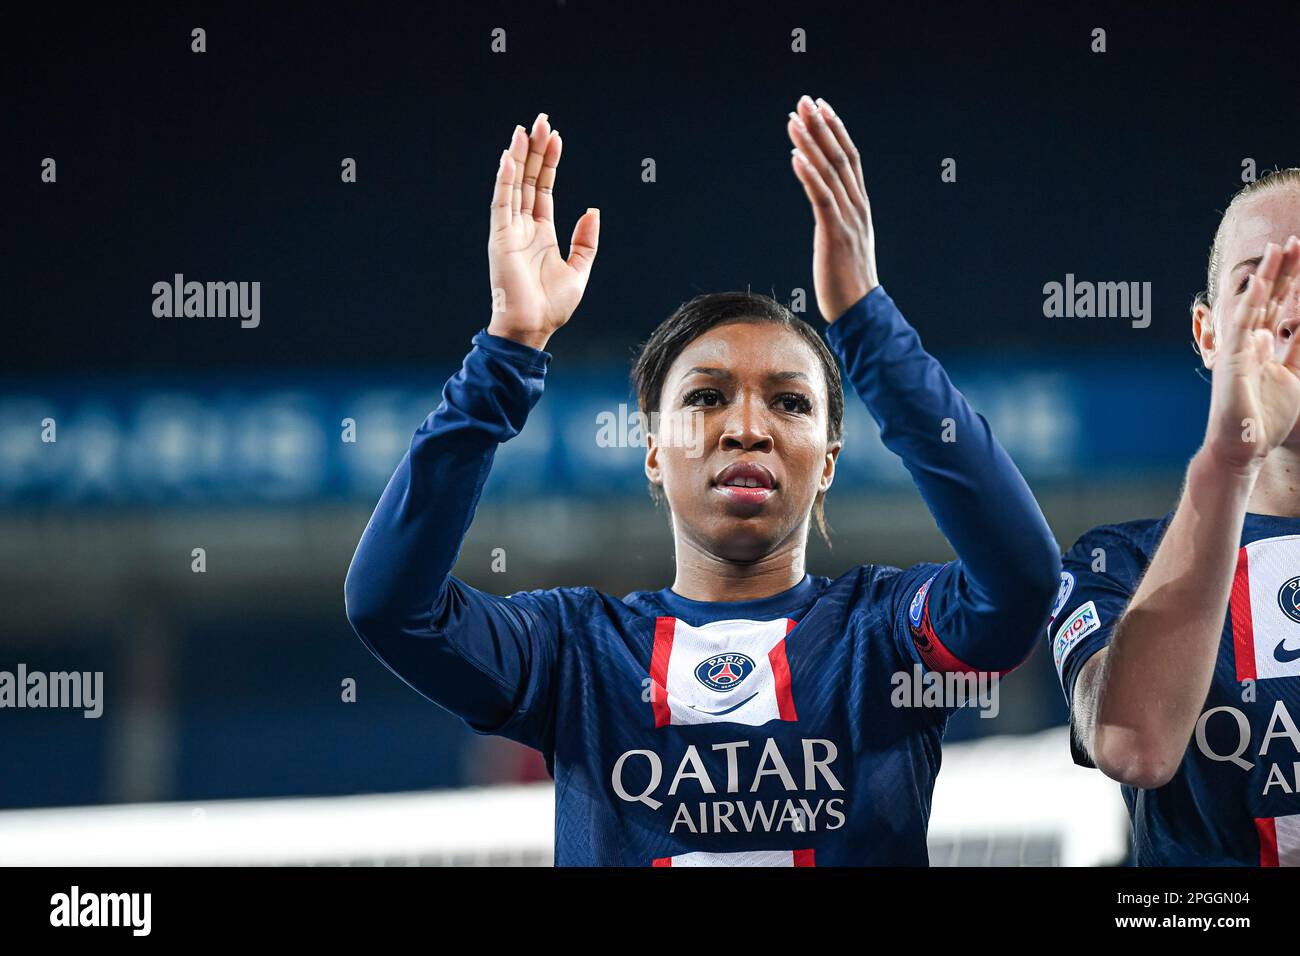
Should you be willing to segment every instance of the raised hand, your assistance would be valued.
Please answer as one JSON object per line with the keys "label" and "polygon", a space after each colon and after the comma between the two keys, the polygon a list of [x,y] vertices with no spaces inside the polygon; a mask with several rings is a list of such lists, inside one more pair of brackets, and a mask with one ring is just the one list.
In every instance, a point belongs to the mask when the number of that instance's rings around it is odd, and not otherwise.
{"label": "raised hand", "polygon": [[818,307],[827,322],[832,322],[879,284],[871,212],[863,178],[859,154],[844,125],[826,101],[819,98],[815,104],[806,94],[791,114],[786,128],[794,145],[791,160],[795,174],[808,196],[814,216],[813,270]]}
{"label": "raised hand", "polygon": [[552,334],[567,322],[581,300],[598,247],[599,211],[590,207],[574,226],[568,259],[561,258],[554,227],[552,193],[562,149],[560,133],[551,129],[545,113],[538,115],[530,137],[521,126],[516,126],[508,149],[502,152],[492,201],[488,250],[494,310],[487,331],[541,350]]}
{"label": "raised hand", "polygon": [[1282,247],[1269,242],[1257,268],[1224,324],[1223,334],[1213,353],[1211,402],[1205,445],[1218,463],[1242,472],[1258,468],[1266,455],[1290,435],[1300,417],[1300,329],[1282,323],[1282,310],[1295,289],[1300,267],[1300,239],[1292,235]]}

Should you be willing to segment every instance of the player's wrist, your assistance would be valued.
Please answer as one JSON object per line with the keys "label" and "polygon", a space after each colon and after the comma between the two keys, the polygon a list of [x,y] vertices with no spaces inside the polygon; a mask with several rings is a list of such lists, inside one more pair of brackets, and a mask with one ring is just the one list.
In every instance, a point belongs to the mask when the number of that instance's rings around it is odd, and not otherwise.
{"label": "player's wrist", "polygon": [[1208,441],[1192,458],[1188,470],[1188,489],[1221,497],[1247,499],[1256,484],[1264,459],[1254,456],[1244,460],[1238,456],[1227,453],[1220,447]]}
{"label": "player's wrist", "polygon": [[539,351],[545,351],[552,333],[535,330],[521,330],[494,324],[490,321],[486,328],[488,334],[513,341]]}
{"label": "player's wrist", "polygon": [[873,276],[864,283],[842,297],[837,301],[821,308],[825,322],[829,325],[833,324],[845,315],[880,286],[878,279]]}

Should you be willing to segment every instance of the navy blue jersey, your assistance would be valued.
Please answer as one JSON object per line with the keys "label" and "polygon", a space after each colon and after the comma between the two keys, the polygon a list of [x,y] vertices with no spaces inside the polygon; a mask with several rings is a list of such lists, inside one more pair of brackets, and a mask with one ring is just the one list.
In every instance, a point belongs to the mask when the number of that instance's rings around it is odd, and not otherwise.
{"label": "navy blue jersey", "polygon": [[883,291],[876,289],[830,327],[827,338],[882,427],[882,439],[902,458],[960,559],[906,570],[862,564],[833,580],[807,574],[788,591],[742,602],[699,602],[665,589],[615,597],[588,587],[563,587],[496,596],[473,588],[450,574],[499,443],[518,433],[541,392],[550,354],[480,330],[460,372],[446,384],[442,403],[418,430],[364,533],[346,582],[347,614],[363,641],[397,676],[481,733],[499,734],[540,750],[556,782],[556,863],[563,865],[826,865],[927,863],[926,830],[947,708],[895,705],[900,676],[952,670],[1006,671],[1024,659],[1045,622],[1058,583],[1059,551],[1022,477]]}
{"label": "navy blue jersey", "polygon": [[[1247,514],[1210,692],[1180,767],[1168,784],[1152,790],[1121,786],[1132,819],[1134,858],[1139,865],[1171,866],[1198,865],[1300,866],[1300,697],[1300,519]],[[1076,681],[1085,662],[1106,645],[1173,516],[1100,527],[1083,535],[1065,557],[1059,605],[1049,628],[1052,651],[1064,691],[1071,708]],[[1093,766],[1071,733],[1075,762]]]}

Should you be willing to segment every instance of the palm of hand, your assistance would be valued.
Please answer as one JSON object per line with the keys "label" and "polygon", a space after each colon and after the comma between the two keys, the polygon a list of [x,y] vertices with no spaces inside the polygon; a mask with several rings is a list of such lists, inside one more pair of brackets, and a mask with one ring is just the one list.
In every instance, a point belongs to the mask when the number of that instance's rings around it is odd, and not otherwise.
{"label": "palm of hand", "polygon": [[[1300,241],[1293,236],[1283,248],[1270,243],[1226,325],[1223,339],[1215,356],[1210,420],[1207,440],[1228,464],[1240,466],[1260,461],[1290,435],[1300,417],[1300,335],[1284,321],[1283,309],[1289,301],[1300,270]],[[1278,350],[1279,335],[1287,343]]]}
{"label": "palm of hand", "polygon": [[566,324],[583,296],[598,245],[599,212],[589,208],[575,226],[568,259],[561,257],[554,226],[552,192],[562,148],[560,134],[550,129],[545,114],[538,114],[531,137],[517,126],[508,149],[502,153],[494,191],[488,248],[494,312],[488,330],[541,349],[554,331]]}

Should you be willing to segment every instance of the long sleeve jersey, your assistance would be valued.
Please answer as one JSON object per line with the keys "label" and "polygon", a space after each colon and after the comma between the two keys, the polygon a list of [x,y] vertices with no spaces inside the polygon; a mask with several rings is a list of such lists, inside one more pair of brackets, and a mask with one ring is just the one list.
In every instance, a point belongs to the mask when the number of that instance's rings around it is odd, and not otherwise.
{"label": "long sleeve jersey", "polygon": [[[1210,689],[1178,770],[1166,785],[1150,790],[1120,786],[1131,817],[1133,855],[1138,866],[1300,866],[1300,604],[1300,519],[1248,513],[1245,518]],[[1088,660],[1107,646],[1174,516],[1101,526],[1085,533],[1065,555],[1059,599],[1047,631],[1061,684],[1071,708],[1078,678]],[[1071,747],[1076,764],[1095,766],[1071,732]]]}
{"label": "long sleeve jersey", "polygon": [[712,603],[688,599],[667,588],[615,597],[589,587],[562,587],[498,596],[473,588],[451,574],[498,446],[518,434],[541,395],[551,354],[481,331],[438,407],[418,429],[362,536],[345,585],[348,617],[364,643],[396,675],[479,733],[501,735],[540,750],[556,782],[555,855],[557,865],[926,865],[929,809],[951,702],[900,701],[901,681],[949,672],[1005,672],[1024,660],[1046,620],[1058,587],[1060,551],[1021,474],[879,286],[828,327],[827,340],[878,424],[886,447],[901,457],[958,560],[906,569],[859,564],[834,579],[807,574],[793,588],[761,599]]}

